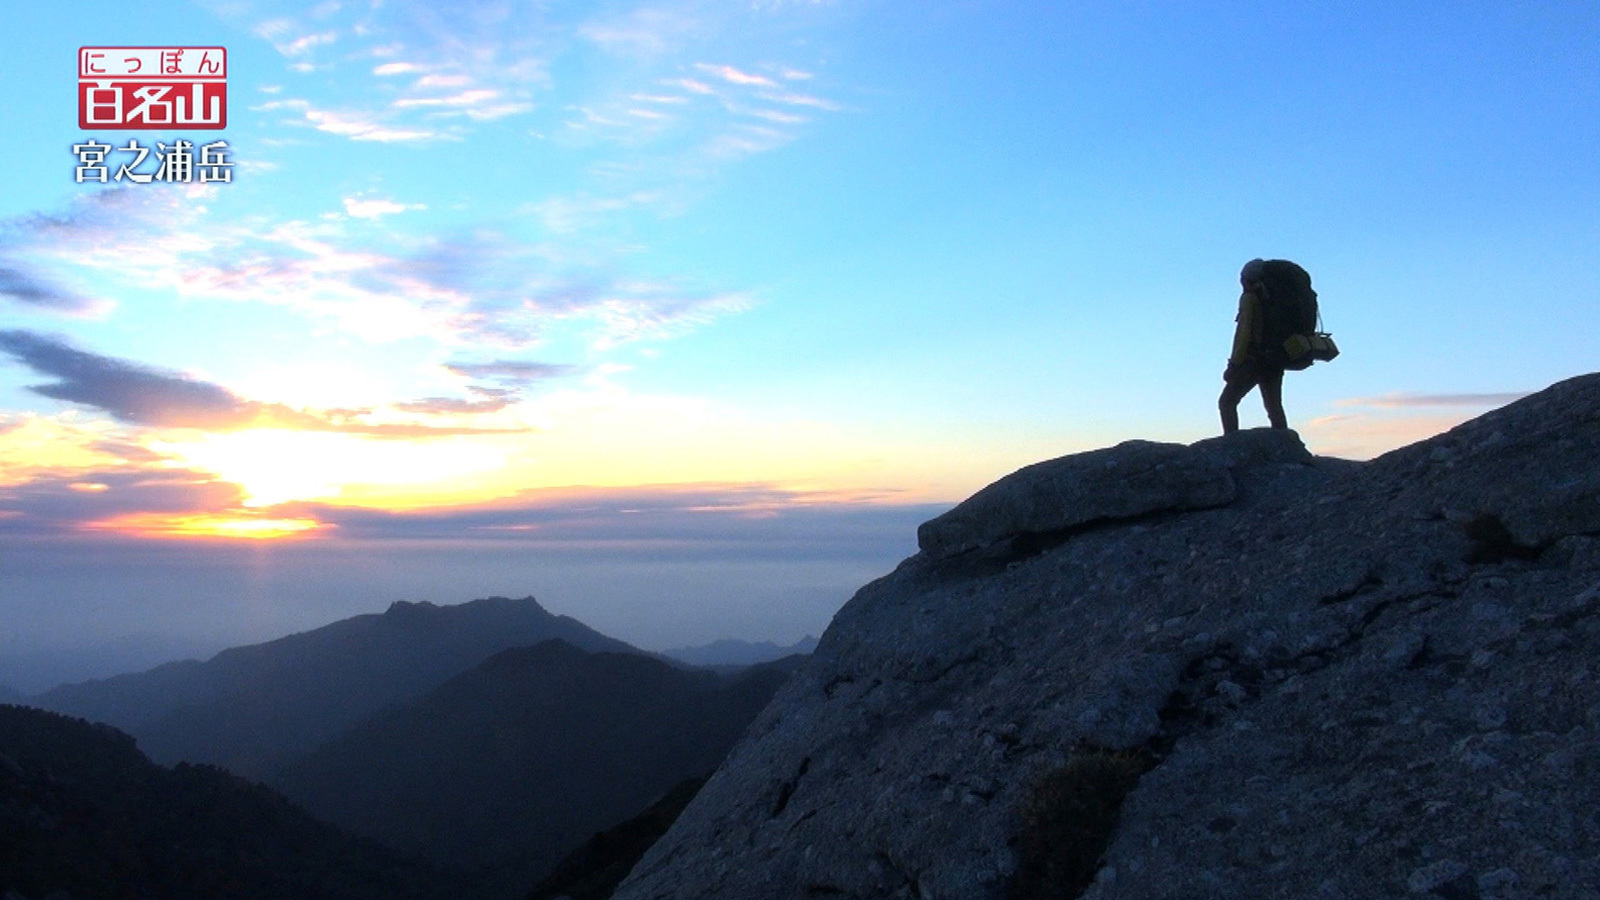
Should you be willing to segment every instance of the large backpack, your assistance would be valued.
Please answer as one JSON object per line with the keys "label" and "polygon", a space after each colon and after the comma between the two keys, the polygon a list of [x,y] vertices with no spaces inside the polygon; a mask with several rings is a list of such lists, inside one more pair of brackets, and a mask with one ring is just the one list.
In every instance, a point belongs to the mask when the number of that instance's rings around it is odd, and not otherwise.
{"label": "large backpack", "polygon": [[1309,274],[1299,264],[1286,260],[1265,260],[1262,267],[1261,280],[1265,287],[1265,296],[1260,298],[1263,321],[1262,344],[1268,360],[1295,369],[1307,368],[1314,359],[1331,359],[1338,352],[1328,337],[1319,333],[1317,293],[1312,287]]}

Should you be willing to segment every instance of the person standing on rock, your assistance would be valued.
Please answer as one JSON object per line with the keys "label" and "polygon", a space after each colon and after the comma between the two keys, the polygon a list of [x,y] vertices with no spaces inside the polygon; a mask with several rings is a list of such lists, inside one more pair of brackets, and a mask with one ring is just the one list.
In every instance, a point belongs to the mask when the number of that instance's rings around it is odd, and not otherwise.
{"label": "person standing on rock", "polygon": [[1249,391],[1258,387],[1271,425],[1274,429],[1286,429],[1288,425],[1282,403],[1282,385],[1285,369],[1280,354],[1274,353],[1268,337],[1268,304],[1270,299],[1265,280],[1267,263],[1260,259],[1253,259],[1244,266],[1240,274],[1242,290],[1232,351],[1223,375],[1225,386],[1219,398],[1219,406],[1224,434],[1231,434],[1239,429],[1238,404]]}

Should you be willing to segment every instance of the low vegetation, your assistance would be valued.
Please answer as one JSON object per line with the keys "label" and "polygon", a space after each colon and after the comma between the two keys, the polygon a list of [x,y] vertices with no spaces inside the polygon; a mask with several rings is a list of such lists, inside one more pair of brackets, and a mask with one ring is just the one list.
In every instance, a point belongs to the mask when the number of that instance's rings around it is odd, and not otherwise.
{"label": "low vegetation", "polygon": [[1101,857],[1109,843],[1123,800],[1152,762],[1146,754],[1087,748],[1075,751],[1067,763],[1036,778],[1020,806],[1017,845],[1020,866],[1011,885],[1010,900],[1062,900],[1079,896],[1094,879]]}

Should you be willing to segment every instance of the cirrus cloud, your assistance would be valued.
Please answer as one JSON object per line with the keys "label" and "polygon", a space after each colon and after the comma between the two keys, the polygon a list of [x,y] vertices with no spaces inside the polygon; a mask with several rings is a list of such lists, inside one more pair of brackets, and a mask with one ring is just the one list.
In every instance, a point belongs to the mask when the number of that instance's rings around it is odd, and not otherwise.
{"label": "cirrus cloud", "polygon": [[[79,195],[61,213],[35,214],[0,224],[0,259],[26,257],[34,263],[10,283],[46,303],[47,275],[96,276],[103,282],[174,291],[189,299],[267,303],[282,306],[372,342],[421,337],[456,344],[515,350],[540,343],[554,327],[590,333],[586,340],[595,348],[671,337],[750,305],[744,293],[710,290],[675,281],[628,276],[596,264],[564,260],[558,247],[518,239],[491,229],[409,237],[380,225],[396,211],[421,207],[383,198],[345,198],[345,216],[274,223],[262,217],[221,223],[211,217],[201,195],[187,191],[110,189]],[[73,308],[60,291],[56,303]],[[642,194],[625,202],[643,203]]]}
{"label": "cirrus cloud", "polygon": [[1348,398],[1335,401],[1335,405],[1342,407],[1366,407],[1382,409],[1397,409],[1427,407],[1465,407],[1490,408],[1502,406],[1527,396],[1529,392],[1516,392],[1428,394],[1418,393],[1394,393],[1371,397]]}
{"label": "cirrus cloud", "polygon": [[169,428],[187,428],[221,432],[260,427],[351,433],[382,437],[407,438],[477,434],[513,433],[518,429],[491,429],[431,426],[407,423],[371,422],[367,417],[371,410],[296,410],[281,404],[247,400],[214,383],[179,373],[79,350],[61,339],[23,330],[0,330],[0,351],[37,373],[56,380],[26,388],[40,396],[99,409],[125,424]]}
{"label": "cirrus cloud", "polygon": [[426,204],[405,204],[382,198],[371,198],[347,197],[342,201],[347,215],[356,218],[377,218],[382,216],[396,214],[410,210],[426,209]]}
{"label": "cirrus cloud", "polygon": [[91,315],[105,311],[110,307],[109,303],[84,296],[23,270],[17,263],[8,264],[0,257],[0,296],[26,306],[72,315]]}

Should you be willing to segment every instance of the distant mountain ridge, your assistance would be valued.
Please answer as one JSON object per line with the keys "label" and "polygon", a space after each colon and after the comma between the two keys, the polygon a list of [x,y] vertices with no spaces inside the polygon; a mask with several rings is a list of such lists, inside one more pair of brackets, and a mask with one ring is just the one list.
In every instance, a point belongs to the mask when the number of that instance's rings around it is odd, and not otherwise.
{"label": "distant mountain ridge", "polygon": [[811,654],[818,642],[816,637],[808,635],[790,645],[782,646],[769,641],[753,642],[735,639],[721,639],[702,645],[674,648],[661,651],[661,655],[692,665],[710,667],[746,666],[769,662],[796,654]]}
{"label": "distant mountain ridge", "polygon": [[443,900],[480,895],[478,886],[465,878],[351,836],[306,814],[276,793],[209,766],[158,767],[139,752],[130,736],[110,727],[27,707],[0,706],[0,895],[9,898],[73,897],[100,900],[209,900],[223,896],[235,900]]}
{"label": "distant mountain ridge", "polygon": [[505,649],[558,638],[583,649],[640,654],[637,648],[598,632],[569,617],[552,615],[530,597],[519,599],[492,597],[452,606],[397,600],[382,614],[363,615],[268,642],[225,650],[207,661],[172,662],[146,672],[58,687],[27,700],[33,705],[114,725],[134,735],[152,760],[214,763],[242,775],[261,778],[378,711],[413,699]]}
{"label": "distant mountain ridge", "polygon": [[507,891],[521,893],[561,858],[591,835],[635,815],[683,779],[709,775],[787,677],[795,660],[752,668],[733,676],[683,669],[639,653],[588,652],[560,639],[503,651],[424,696],[369,719],[275,775],[270,782],[317,815],[396,848],[495,873]]}

